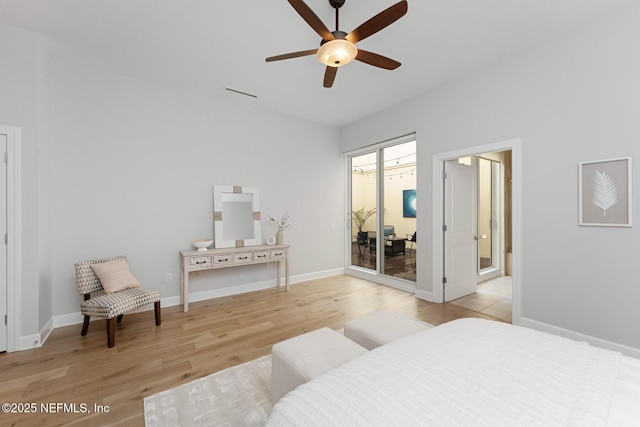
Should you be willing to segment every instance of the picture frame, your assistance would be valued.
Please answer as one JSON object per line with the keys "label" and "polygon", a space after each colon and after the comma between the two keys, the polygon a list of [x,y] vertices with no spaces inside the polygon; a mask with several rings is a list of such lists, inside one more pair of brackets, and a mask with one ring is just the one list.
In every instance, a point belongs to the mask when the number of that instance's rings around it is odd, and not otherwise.
{"label": "picture frame", "polygon": [[579,226],[632,227],[632,160],[630,156],[603,160],[580,162],[578,170],[579,194]]}
{"label": "picture frame", "polygon": [[410,189],[408,190],[403,190],[403,218],[416,218],[416,189]]}

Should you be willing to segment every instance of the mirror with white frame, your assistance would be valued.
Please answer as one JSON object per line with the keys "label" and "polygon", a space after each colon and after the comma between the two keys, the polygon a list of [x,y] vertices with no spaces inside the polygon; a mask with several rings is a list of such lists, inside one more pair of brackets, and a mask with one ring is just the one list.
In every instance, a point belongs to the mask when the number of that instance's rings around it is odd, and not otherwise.
{"label": "mirror with white frame", "polygon": [[259,191],[257,187],[251,187],[220,185],[214,185],[214,242],[215,248],[222,248],[252,246],[262,244],[260,211],[259,204]]}

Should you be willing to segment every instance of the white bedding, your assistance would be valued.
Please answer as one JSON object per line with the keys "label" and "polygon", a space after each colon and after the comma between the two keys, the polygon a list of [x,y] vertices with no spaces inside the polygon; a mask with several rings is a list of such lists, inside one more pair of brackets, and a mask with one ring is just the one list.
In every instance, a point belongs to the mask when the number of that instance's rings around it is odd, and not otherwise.
{"label": "white bedding", "polygon": [[[617,353],[525,328],[479,319],[460,319],[385,345],[319,377],[288,394],[274,408],[265,425],[270,426],[477,426],[583,426],[640,425],[640,361],[623,357]],[[619,374],[627,379],[627,389],[620,393]]]}

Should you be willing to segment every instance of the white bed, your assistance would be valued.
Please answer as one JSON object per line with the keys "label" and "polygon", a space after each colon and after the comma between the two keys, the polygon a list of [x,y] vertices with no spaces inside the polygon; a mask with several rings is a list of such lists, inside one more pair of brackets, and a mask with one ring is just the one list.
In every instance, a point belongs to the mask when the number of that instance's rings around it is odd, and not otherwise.
{"label": "white bed", "polygon": [[640,426],[640,360],[571,340],[521,327],[479,319],[460,319],[390,343],[357,358],[299,387],[279,401],[274,407],[265,425],[273,427],[294,426],[466,426]]}

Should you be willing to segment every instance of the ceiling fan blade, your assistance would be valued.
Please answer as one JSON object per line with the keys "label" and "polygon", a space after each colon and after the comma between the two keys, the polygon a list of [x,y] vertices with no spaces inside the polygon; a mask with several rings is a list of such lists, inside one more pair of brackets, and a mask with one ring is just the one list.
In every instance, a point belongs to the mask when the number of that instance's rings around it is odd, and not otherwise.
{"label": "ceiling fan blade", "polygon": [[384,56],[360,49],[359,48],[357,56],[356,55],[355,59],[368,64],[374,66],[385,69],[393,70],[399,67],[401,63],[390,58]]}
{"label": "ceiling fan blade", "polygon": [[406,0],[403,0],[388,8],[381,12],[362,24],[345,37],[347,40],[353,43],[356,43],[372,35],[388,26],[406,14],[408,9],[408,5]]}
{"label": "ceiling fan blade", "polygon": [[304,1],[300,0],[288,0],[291,5],[305,21],[309,25],[311,26],[313,30],[317,32],[322,38],[324,40],[330,41],[336,39],[326,26],[312,10],[307,5]]}
{"label": "ceiling fan blade", "polygon": [[327,66],[325,72],[323,86],[326,88],[331,88],[335,79],[338,68],[336,67]]}
{"label": "ceiling fan blade", "polygon": [[266,62],[270,62],[288,59],[294,58],[316,54],[318,49],[310,49],[312,50],[299,51],[270,57],[266,58]]}

